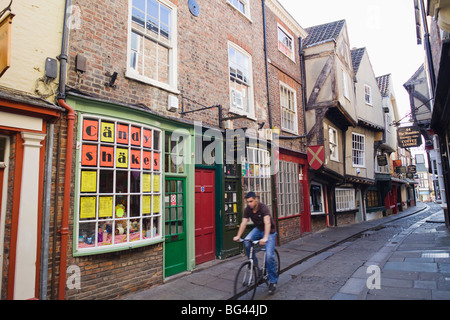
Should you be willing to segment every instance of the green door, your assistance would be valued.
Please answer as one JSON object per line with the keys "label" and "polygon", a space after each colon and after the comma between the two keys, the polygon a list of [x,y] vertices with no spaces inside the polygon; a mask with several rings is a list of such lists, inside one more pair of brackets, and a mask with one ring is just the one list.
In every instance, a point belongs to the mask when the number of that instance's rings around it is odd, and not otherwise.
{"label": "green door", "polygon": [[186,270],[187,268],[187,256],[186,233],[186,217],[185,184],[185,178],[170,178],[166,177],[165,188],[165,255],[165,277],[170,276]]}

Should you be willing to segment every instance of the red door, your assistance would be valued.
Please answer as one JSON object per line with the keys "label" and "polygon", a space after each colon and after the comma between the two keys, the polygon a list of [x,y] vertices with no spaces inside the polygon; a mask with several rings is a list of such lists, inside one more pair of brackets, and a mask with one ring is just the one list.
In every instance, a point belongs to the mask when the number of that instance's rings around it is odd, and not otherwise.
{"label": "red door", "polygon": [[196,169],[195,182],[195,248],[196,264],[200,264],[215,259],[215,170],[200,169]]}

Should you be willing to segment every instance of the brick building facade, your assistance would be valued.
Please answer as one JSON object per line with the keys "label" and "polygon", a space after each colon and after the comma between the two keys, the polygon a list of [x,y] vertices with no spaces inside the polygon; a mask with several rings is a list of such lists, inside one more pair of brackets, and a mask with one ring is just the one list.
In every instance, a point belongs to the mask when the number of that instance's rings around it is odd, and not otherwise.
{"label": "brick building facade", "polygon": [[[307,34],[276,1],[211,1],[191,6],[184,2],[164,0],[129,1],[123,0],[105,4],[79,0],[73,2],[69,37],[65,102],[74,112],[73,125],[63,118],[55,127],[53,181],[50,229],[47,294],[50,299],[112,299],[131,292],[162,283],[168,276],[193,269],[202,262],[238,254],[243,249],[231,239],[236,233],[245,203],[242,196],[252,189],[271,207],[276,218],[280,244],[300,237],[309,207],[306,158],[303,138],[304,124],[301,63],[299,53],[299,39]],[[66,151],[72,146],[71,188],[68,213],[59,209],[69,196],[64,193]],[[275,177],[270,170],[278,142],[282,164]],[[67,141],[67,134],[73,126],[73,141]],[[215,152],[206,153],[212,145]]]}

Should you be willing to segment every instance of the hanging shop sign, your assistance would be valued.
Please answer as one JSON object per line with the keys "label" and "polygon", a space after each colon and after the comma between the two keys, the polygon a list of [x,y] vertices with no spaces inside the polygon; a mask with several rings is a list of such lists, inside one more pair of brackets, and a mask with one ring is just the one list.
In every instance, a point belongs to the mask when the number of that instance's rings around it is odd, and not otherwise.
{"label": "hanging shop sign", "polygon": [[398,143],[400,148],[404,148],[417,147],[421,145],[422,141],[420,129],[418,126],[412,126],[408,127],[401,127],[397,129],[398,139]]}
{"label": "hanging shop sign", "polygon": [[311,169],[316,170],[320,169],[322,166],[324,162],[325,158],[324,146],[322,145],[318,145],[314,146],[309,146],[307,149],[307,160]]}
{"label": "hanging shop sign", "polygon": [[378,166],[386,166],[388,163],[386,154],[382,154],[384,155],[377,155],[377,160]]}
{"label": "hanging shop sign", "polygon": [[3,19],[0,23],[0,78],[10,66],[11,54],[11,38],[12,20],[14,16],[14,13],[9,13],[7,17]]}
{"label": "hanging shop sign", "polygon": [[408,168],[408,173],[412,173],[413,174],[417,173],[416,166],[414,165],[409,165]]}

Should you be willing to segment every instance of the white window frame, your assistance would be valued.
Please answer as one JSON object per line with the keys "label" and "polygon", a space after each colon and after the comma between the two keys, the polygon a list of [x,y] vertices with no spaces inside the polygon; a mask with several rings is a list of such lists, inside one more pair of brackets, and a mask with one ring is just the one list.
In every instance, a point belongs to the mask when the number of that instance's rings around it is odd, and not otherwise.
{"label": "white window frame", "polygon": [[319,186],[320,188],[321,206],[322,210],[320,211],[313,211],[313,207],[312,209],[313,204],[312,197],[310,193],[310,207],[311,215],[323,214],[326,210],[325,205],[326,205],[326,201],[324,197],[323,185],[317,182],[312,181],[310,184],[310,188],[313,186]]}
{"label": "white window frame", "polygon": [[[161,129],[137,123],[114,118],[83,115],[80,119],[79,141],[81,151],[84,146],[97,146],[97,158],[95,166],[83,164],[82,159],[83,152],[79,152],[78,159],[76,197],[74,229],[74,234],[76,238],[76,254],[94,254],[134,248],[143,245],[149,245],[159,242],[163,239],[163,208],[162,204],[163,198],[163,188],[164,184],[162,172],[163,168],[161,161],[163,157],[162,150],[163,133]],[[129,130],[133,127],[140,128],[141,136],[139,145],[132,144],[131,131],[127,132],[127,143],[118,142],[118,125],[124,125]],[[139,169],[131,166],[132,157],[131,150],[138,150],[143,158],[143,152],[151,152],[150,168],[146,169],[142,161]],[[84,120],[98,121],[98,134],[95,140],[88,140],[83,138],[83,131]],[[94,217],[81,217],[81,198],[95,198]],[[101,190],[101,172],[112,172],[112,192]],[[123,192],[115,190],[114,186],[117,186],[117,172],[126,172],[128,178],[127,190]],[[101,166],[101,147],[113,149],[112,166]],[[101,217],[100,198],[111,197],[112,210],[111,215]],[[113,127],[111,141],[102,139],[100,130],[101,122],[111,123]],[[88,238],[91,234],[91,240],[86,242],[80,242],[80,236],[84,238],[84,233],[80,233],[83,225],[94,224],[94,233],[86,234]],[[128,164],[125,168],[118,165],[118,149],[128,150]],[[112,242],[100,241],[100,234],[96,231],[105,226],[107,230],[110,223],[112,232],[108,232],[108,238]],[[116,201],[118,197],[125,197],[126,201],[124,217],[118,216],[117,210],[119,205]],[[87,185],[83,184],[83,172],[95,172],[95,183]],[[142,134],[144,129],[151,130],[151,148],[143,144]],[[127,241],[118,241],[115,231],[119,223],[122,224]],[[132,174],[137,172],[140,176],[139,185],[139,191],[132,191]],[[139,197],[139,212],[132,213],[132,197]],[[154,167],[154,153],[158,153],[160,162],[158,171]],[[144,197],[150,197],[149,204],[149,212],[143,212],[144,206]],[[138,221],[139,232],[131,233],[132,225],[134,221]],[[149,190],[144,190],[144,175],[150,175],[147,186]],[[144,230],[144,221],[150,222],[150,230]],[[159,133],[158,144],[154,141],[155,131]],[[95,189],[83,190],[87,186]],[[102,238],[106,236],[103,231]]]}
{"label": "white window frame", "polygon": [[[228,4],[233,8],[242,15],[251,21],[250,8],[250,1],[248,0],[227,0],[227,4]],[[242,8],[244,9],[242,12]]]}
{"label": "white window frame", "polygon": [[349,84],[349,76],[345,70],[342,70],[342,76],[344,96],[348,101],[351,101],[350,97]]}
{"label": "white window frame", "polygon": [[277,173],[277,181],[278,189],[277,187],[278,210],[278,217],[281,218],[293,216],[301,213],[300,199],[301,195],[299,193],[299,164],[295,162],[292,162],[280,160],[279,162],[279,170]]}
{"label": "white window frame", "polygon": [[[337,129],[334,128],[330,126],[328,132],[329,138],[330,160],[335,161],[339,161],[339,152],[338,133]],[[332,141],[331,136],[332,138],[332,133],[336,141]],[[334,147],[334,151],[332,151],[332,147]]]}
{"label": "white window frame", "polygon": [[364,86],[364,93],[365,103],[370,106],[372,106],[372,93],[371,86],[370,86],[366,84]]}
{"label": "white window frame", "polygon": [[[352,161],[353,167],[365,167],[365,158],[366,154],[365,149],[365,135],[353,132],[352,133]],[[356,158],[357,159],[361,159],[363,163],[355,163]]]}
{"label": "white window frame", "polygon": [[[247,52],[243,49],[234,43],[230,41],[228,43],[228,74],[230,94],[230,112],[232,112],[240,115],[244,115],[254,119],[255,115],[254,106],[254,101],[253,94],[254,96],[253,85],[253,77],[252,60],[252,56]],[[231,48],[248,59],[248,78],[247,81],[249,82],[244,84],[247,86],[247,96],[245,96],[240,92],[234,88],[232,88],[232,82],[230,72],[232,62],[230,59],[230,50]],[[248,107],[248,111],[244,110],[244,107],[239,109],[237,102],[243,99],[247,99]],[[235,79],[238,81],[240,79]]]}
{"label": "white window frame", "polygon": [[[278,50],[285,55],[294,62],[295,62],[295,43],[294,38],[291,33],[287,31],[284,27],[279,24],[277,24],[278,28],[277,29],[277,37],[278,41],[277,42],[278,46]],[[284,39],[280,39],[280,32],[290,41],[291,47],[289,50],[288,45],[283,42]],[[283,50],[283,48],[284,48],[289,51],[288,53]]]}
{"label": "white window frame", "polygon": [[337,188],[335,190],[336,207],[336,211],[339,212],[352,210],[356,208],[355,193],[355,189]]}
{"label": "white window frame", "polygon": [[[128,29],[127,54],[127,63],[125,75],[128,78],[154,86],[175,94],[179,94],[180,93],[177,87],[178,83],[178,70],[177,57],[178,53],[177,44],[177,6],[167,0],[154,0],[171,10],[169,30],[170,28],[169,40],[161,36],[155,36],[148,32],[144,35],[140,30],[133,28],[132,16],[133,6],[133,1],[129,0]],[[169,63],[168,79],[167,83],[152,78],[140,73],[140,72],[131,66],[132,57],[134,52],[137,52],[132,47],[132,41],[133,33],[138,34],[140,36],[139,41],[140,43],[144,37],[169,49],[168,65]]]}
{"label": "white window frame", "polygon": [[261,202],[265,203],[271,210],[272,208],[271,169],[271,157],[269,151],[262,148],[259,148],[247,146],[247,156],[242,165],[243,167],[244,192],[254,191],[259,197]]}
{"label": "white window frame", "polygon": [[[280,81],[279,85],[280,89],[280,119],[282,131],[286,131],[291,133],[298,134],[298,129],[297,100],[296,91],[292,88],[286,84]],[[292,129],[286,126],[286,121],[291,121],[292,125]],[[287,116],[291,116],[293,119],[287,119]],[[284,96],[284,90],[288,97]],[[290,104],[287,100],[292,100]]]}

